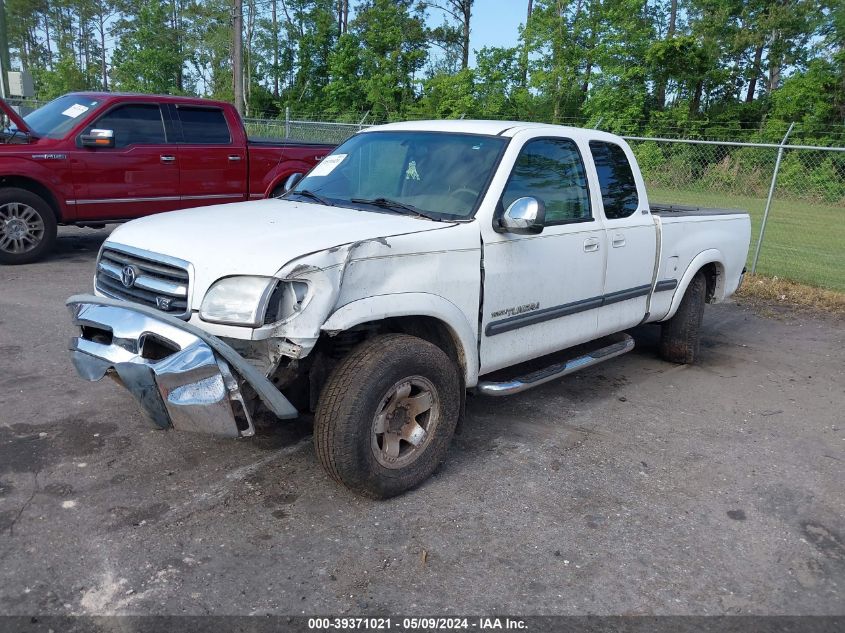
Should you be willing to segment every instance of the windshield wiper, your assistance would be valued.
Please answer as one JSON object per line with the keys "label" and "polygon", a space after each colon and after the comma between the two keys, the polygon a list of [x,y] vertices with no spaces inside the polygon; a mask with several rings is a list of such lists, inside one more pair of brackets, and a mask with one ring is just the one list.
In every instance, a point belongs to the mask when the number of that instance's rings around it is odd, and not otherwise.
{"label": "windshield wiper", "polygon": [[292,191],[287,195],[299,195],[308,198],[326,206],[335,206],[332,202],[325,198],[307,189]]}
{"label": "windshield wiper", "polygon": [[432,220],[437,220],[439,219],[411,205],[389,199],[382,197],[372,199],[356,198],[352,198],[349,202],[361,204],[368,204],[398,212],[403,211],[421,217]]}

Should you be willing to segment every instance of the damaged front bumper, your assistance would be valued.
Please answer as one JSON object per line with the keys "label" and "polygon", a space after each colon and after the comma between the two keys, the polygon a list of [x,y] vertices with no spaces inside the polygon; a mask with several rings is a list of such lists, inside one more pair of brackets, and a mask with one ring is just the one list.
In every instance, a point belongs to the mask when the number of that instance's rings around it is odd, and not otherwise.
{"label": "damaged front bumper", "polygon": [[92,295],[78,295],[66,300],[74,321],[82,335],[72,338],[70,348],[73,362],[80,376],[91,381],[97,381],[107,374],[117,378],[136,398],[145,414],[159,427],[206,433],[227,438],[254,435],[252,419],[241,392],[242,382],[248,383],[271,412],[280,418],[294,418],[299,413],[264,375],[221,340],[190,324],[146,306]]}

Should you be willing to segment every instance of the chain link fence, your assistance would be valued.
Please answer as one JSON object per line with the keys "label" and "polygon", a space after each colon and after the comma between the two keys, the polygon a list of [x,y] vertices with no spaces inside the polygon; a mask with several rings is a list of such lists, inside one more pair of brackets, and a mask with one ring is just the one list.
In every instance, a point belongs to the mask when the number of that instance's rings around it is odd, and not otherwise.
{"label": "chain link fence", "polygon": [[313,142],[340,144],[352,135],[368,126],[362,122],[357,124],[353,123],[310,121],[292,119],[288,116],[284,119],[273,119],[245,118],[244,121],[247,132],[251,137],[262,137],[274,139],[288,139]]}
{"label": "chain link fence", "polygon": [[760,273],[845,292],[845,149],[808,146],[716,142],[628,137],[648,186],[650,200],[716,207],[735,207],[749,210],[752,220],[752,240],[749,255],[749,267]]}
{"label": "chain link fence", "polygon": [[[637,157],[652,202],[673,203],[707,207],[742,208],[752,215],[752,233],[748,265],[760,273],[845,292],[845,149],[804,145],[790,145],[625,136]],[[321,121],[247,119],[247,128],[252,134],[298,140],[340,143],[367,126],[363,124],[337,123]],[[763,241],[759,243],[764,215],[766,219]]]}
{"label": "chain link fence", "polygon": [[[752,219],[752,236],[748,266],[760,273],[845,292],[845,147],[820,147],[812,145],[659,138],[629,135],[625,136],[638,159],[652,202],[685,204],[699,206],[741,208],[749,211]],[[245,118],[245,125],[249,136],[339,144],[365,127],[366,114],[358,123],[295,119],[288,110],[282,119]],[[14,100],[13,104],[23,116],[43,104],[33,100]],[[811,144],[815,131],[808,128],[795,130],[791,137]],[[723,130],[723,134],[739,138],[746,137],[754,130]],[[844,126],[831,136],[845,144]]]}

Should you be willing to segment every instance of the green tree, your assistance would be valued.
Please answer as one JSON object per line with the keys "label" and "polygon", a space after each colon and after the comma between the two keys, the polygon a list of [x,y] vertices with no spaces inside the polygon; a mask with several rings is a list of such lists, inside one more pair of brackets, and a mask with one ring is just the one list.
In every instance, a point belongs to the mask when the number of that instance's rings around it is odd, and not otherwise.
{"label": "green tree", "polygon": [[350,32],[356,35],[361,44],[361,67],[363,92],[369,109],[377,116],[391,118],[399,116],[416,101],[415,86],[418,72],[424,67],[428,57],[426,28],[423,9],[412,0],[365,0],[358,8],[357,14],[350,26]]}
{"label": "green tree", "polygon": [[177,37],[171,26],[171,14],[167,5],[153,0],[144,0],[140,5],[136,15],[125,19],[121,26],[122,34],[113,56],[112,78],[115,87],[121,90],[157,93],[177,93],[183,90],[185,86],[180,86],[184,61]]}
{"label": "green tree", "polygon": [[339,40],[329,59],[329,74],[330,80],[325,89],[325,95],[326,111],[337,116],[360,114],[361,110],[366,107],[365,88],[363,84],[361,56],[361,43],[357,35],[348,32],[340,36]]}

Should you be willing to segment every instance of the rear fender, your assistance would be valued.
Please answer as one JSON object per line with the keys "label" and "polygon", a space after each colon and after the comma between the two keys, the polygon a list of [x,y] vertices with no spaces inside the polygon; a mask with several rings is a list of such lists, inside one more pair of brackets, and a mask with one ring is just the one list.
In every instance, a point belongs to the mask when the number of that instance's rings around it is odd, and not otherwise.
{"label": "rear fender", "polygon": [[[688,266],[677,287],[674,294],[669,311],[663,319],[666,320],[674,316],[685,294],[688,287],[696,273],[708,264],[714,263],[722,270],[724,270],[724,259],[720,250],[716,249],[708,249],[695,257]],[[716,301],[721,301],[725,295],[724,280],[723,282],[724,274],[720,275],[721,281],[717,282],[713,298]]]}
{"label": "rear fender", "polygon": [[277,187],[284,184],[288,177],[295,173],[300,173],[305,174],[311,170],[314,165],[303,161],[297,160],[283,160],[268,174],[266,180],[270,183],[266,188],[264,192],[264,198],[269,197]]}

